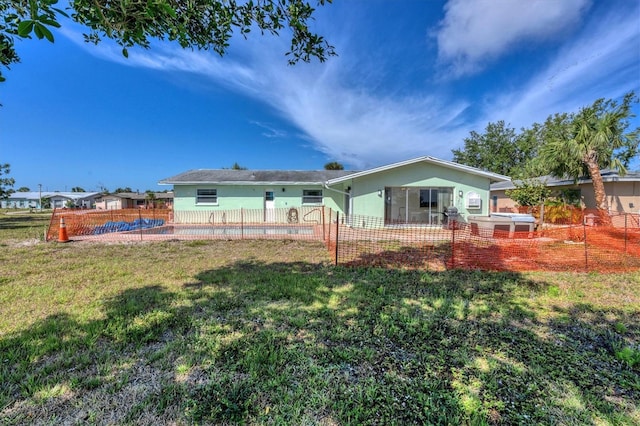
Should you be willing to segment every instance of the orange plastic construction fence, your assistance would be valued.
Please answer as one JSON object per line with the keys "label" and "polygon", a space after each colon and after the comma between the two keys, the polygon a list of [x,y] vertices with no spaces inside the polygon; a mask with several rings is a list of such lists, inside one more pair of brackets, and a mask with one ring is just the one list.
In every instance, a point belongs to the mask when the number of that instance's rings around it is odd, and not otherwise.
{"label": "orange plastic construction fence", "polygon": [[135,229],[141,229],[150,224],[163,224],[168,222],[172,214],[172,210],[162,209],[131,209],[109,210],[85,210],[63,209],[55,209],[52,215],[49,227],[47,233],[47,241],[55,240],[58,236],[59,230],[60,219],[64,218],[66,225],[67,233],[70,238],[82,236],[105,234],[117,229],[124,229],[128,224],[131,231]]}
{"label": "orange plastic construction fence", "polygon": [[589,271],[612,272],[640,269],[640,230],[638,215],[622,214],[612,216],[613,226],[599,226],[597,220],[567,225],[546,225],[540,230],[520,232],[491,228],[478,230],[468,223],[458,223],[435,227],[427,227],[416,224],[402,224],[384,223],[379,218],[349,217],[349,223],[341,223],[333,234],[339,236],[329,250],[335,250],[334,260],[337,264],[362,265],[440,270],[457,268],[464,269],[515,271]]}
{"label": "orange plastic construction fence", "polygon": [[360,265],[431,270],[464,269],[519,271],[589,271],[612,272],[640,269],[640,219],[637,214],[620,214],[611,216],[611,226],[602,226],[595,213],[581,211],[579,215],[573,211],[567,224],[548,224],[524,231],[498,228],[479,228],[464,222],[451,222],[436,226],[417,223],[393,223],[374,217],[352,215],[344,216],[323,207],[278,209],[268,212],[262,209],[245,210],[177,212],[161,209],[144,210],[140,209],[100,211],[90,210],[55,210],[47,236],[48,241],[58,239],[60,218],[64,218],[69,238],[105,241],[188,239],[300,239],[321,241],[325,243],[335,264],[356,266]]}

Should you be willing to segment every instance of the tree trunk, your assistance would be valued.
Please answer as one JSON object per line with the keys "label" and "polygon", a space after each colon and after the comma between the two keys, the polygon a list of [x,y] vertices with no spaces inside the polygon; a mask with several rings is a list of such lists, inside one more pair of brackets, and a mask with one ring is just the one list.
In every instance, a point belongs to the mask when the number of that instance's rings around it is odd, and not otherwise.
{"label": "tree trunk", "polygon": [[609,212],[609,206],[600,169],[595,159],[589,157],[585,162],[592,180],[597,211],[600,221],[603,226],[612,226],[612,221]]}

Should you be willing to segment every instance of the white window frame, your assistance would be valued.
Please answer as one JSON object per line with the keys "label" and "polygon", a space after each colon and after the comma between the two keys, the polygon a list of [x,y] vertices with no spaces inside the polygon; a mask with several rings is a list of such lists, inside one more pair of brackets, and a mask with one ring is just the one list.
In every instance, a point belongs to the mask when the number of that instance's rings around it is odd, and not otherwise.
{"label": "white window frame", "polygon": [[[302,202],[303,205],[307,205],[311,204],[316,205],[323,203],[323,189],[303,189]],[[317,193],[313,195],[310,195],[311,192]]]}
{"label": "white window frame", "polygon": [[[196,191],[196,205],[218,205],[218,199],[217,188],[197,188]],[[201,195],[201,191],[203,192]],[[206,191],[207,193],[203,193]]]}

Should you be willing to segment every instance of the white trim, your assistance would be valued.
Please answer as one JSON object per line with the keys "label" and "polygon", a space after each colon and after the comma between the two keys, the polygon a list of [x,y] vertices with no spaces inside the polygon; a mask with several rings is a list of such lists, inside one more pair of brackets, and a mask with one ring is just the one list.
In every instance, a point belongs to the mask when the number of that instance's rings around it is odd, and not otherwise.
{"label": "white trim", "polygon": [[448,161],[442,160],[428,156],[424,156],[379,167],[355,173],[343,177],[327,180],[326,185],[332,185],[343,182],[347,180],[361,177],[405,166],[422,162],[433,164],[452,169],[484,177],[494,181],[510,181],[511,179],[507,176],[485,171],[472,167]]}
{"label": "white trim", "polygon": [[234,186],[238,185],[245,186],[249,185],[264,186],[270,185],[275,186],[292,185],[296,185],[300,186],[305,185],[314,185],[323,186],[325,182],[321,181],[307,182],[285,181],[182,181],[178,182],[168,181],[160,181],[159,185],[217,185]]}
{"label": "white trim", "polygon": [[[592,184],[592,178],[587,176],[576,179],[561,177],[556,177],[549,175],[525,179],[510,180],[507,182],[496,183],[491,185],[491,191],[496,191],[507,190],[516,188],[514,182],[521,183],[530,180],[536,180],[548,187],[559,186],[577,186],[587,184]],[[603,183],[628,182],[640,182],[640,173],[636,172],[627,172],[624,176],[620,176],[617,172],[606,169],[608,170],[601,170],[601,172]]]}

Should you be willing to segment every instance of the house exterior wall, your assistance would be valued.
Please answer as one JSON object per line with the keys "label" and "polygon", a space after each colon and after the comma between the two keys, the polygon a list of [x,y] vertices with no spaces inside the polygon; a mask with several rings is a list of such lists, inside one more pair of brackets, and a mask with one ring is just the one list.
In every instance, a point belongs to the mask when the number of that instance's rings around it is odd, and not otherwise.
{"label": "house exterior wall", "polygon": [[505,194],[505,190],[491,190],[490,212],[518,212],[518,205],[515,201],[510,198]]}
{"label": "house exterior wall", "polygon": [[[620,182],[605,182],[605,190],[609,204],[610,211],[620,213],[640,213],[640,182],[628,181]],[[596,209],[595,197],[592,184],[589,182],[577,185],[560,185],[550,187],[552,193],[569,189],[580,189],[581,195],[582,207],[588,209]],[[506,195],[504,190],[492,190],[491,197],[496,197],[496,208],[490,210],[502,212],[509,211],[517,212],[518,207],[517,203]]]}
{"label": "house exterior wall", "polygon": [[50,202],[51,208],[63,208],[69,200],[69,198],[58,196],[53,196],[49,198]]}
{"label": "house exterior wall", "polygon": [[[385,188],[451,188],[453,195],[453,206],[457,207],[462,221],[470,215],[489,215],[489,178],[434,164],[418,162],[342,181],[328,189],[321,185],[287,184],[266,185],[262,184],[233,185],[225,184],[206,184],[174,185],[174,213],[176,223],[197,223],[219,220],[215,212],[220,212],[240,209],[260,211],[265,210],[265,191],[273,191],[273,209],[303,208],[306,213],[307,207],[314,208],[322,205],[342,214],[369,216],[385,220]],[[318,204],[303,204],[303,191],[305,190],[323,190],[323,202]],[[197,189],[216,189],[217,203],[197,203]],[[466,202],[470,193],[475,193],[481,200],[481,208],[468,208]],[[440,218],[443,211],[434,211],[433,214]],[[349,189],[351,193],[350,198],[344,195]]]}
{"label": "house exterior wall", "polygon": [[[416,163],[350,180],[349,185],[352,189],[352,213],[384,219],[385,209],[385,187],[396,187],[417,188],[440,187],[453,188],[453,205],[458,208],[462,221],[469,215],[488,215],[489,188],[490,184],[489,179],[468,173],[432,164]],[[466,200],[470,192],[476,193],[482,201],[479,209],[466,208]],[[458,196],[461,190],[463,197]]]}
{"label": "house exterior wall", "polygon": [[0,208],[39,208],[39,200],[36,200],[24,198],[18,198],[12,197],[14,198],[0,200]]}
{"label": "house exterior wall", "polygon": [[118,197],[103,196],[100,202],[96,202],[96,209],[101,210],[111,210],[122,209],[123,207],[122,199]]}
{"label": "house exterior wall", "polygon": [[[605,190],[609,199],[610,210],[614,212],[636,213],[640,212],[640,182],[635,181],[624,181],[622,182],[617,182],[605,183]],[[585,204],[586,202],[587,191],[583,189],[583,193],[585,197]],[[593,192],[589,190],[589,194],[593,199]],[[592,201],[595,208],[595,200]]]}
{"label": "house exterior wall", "polygon": [[[199,185],[175,185],[173,202],[175,219],[176,223],[197,223],[208,220],[205,216],[200,215],[190,216],[190,212],[211,212],[235,210],[239,209],[261,211],[265,210],[265,193],[269,191],[273,192],[273,208],[277,210],[285,210],[289,208],[302,208],[309,210],[323,205],[334,210],[339,208],[339,197],[319,184],[299,185],[227,185],[201,184]],[[198,189],[217,189],[217,204],[200,204],[196,202]],[[303,190],[323,190],[323,202],[315,204],[303,204]]]}

